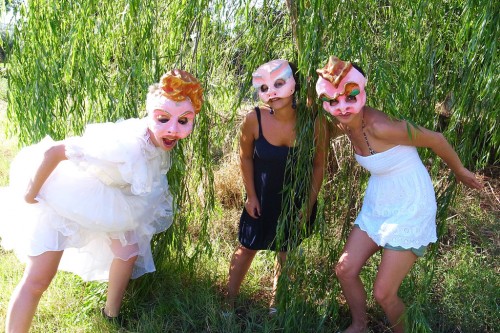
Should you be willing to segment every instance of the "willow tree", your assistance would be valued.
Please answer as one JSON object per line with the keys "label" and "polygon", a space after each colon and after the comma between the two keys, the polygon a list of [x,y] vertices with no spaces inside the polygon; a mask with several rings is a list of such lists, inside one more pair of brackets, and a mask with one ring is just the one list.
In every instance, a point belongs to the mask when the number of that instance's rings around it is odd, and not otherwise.
{"label": "willow tree", "polygon": [[[196,258],[211,252],[210,217],[216,204],[213,187],[213,171],[228,148],[235,148],[240,106],[256,102],[250,88],[251,73],[259,65],[272,59],[283,58],[297,63],[301,75],[302,95],[310,98],[299,114],[297,143],[300,147],[300,162],[292,172],[296,181],[285,192],[291,197],[297,192],[307,192],[311,176],[312,136],[314,117],[325,117],[314,97],[315,70],[323,66],[330,54],[358,62],[368,74],[368,103],[396,117],[408,119],[428,128],[442,130],[470,169],[476,169],[499,160],[500,131],[496,128],[499,118],[498,67],[499,4],[494,0],[340,1],[315,0],[259,1],[187,0],[175,1],[143,0],[105,0],[65,1],[27,0],[15,29],[14,42],[10,55],[8,115],[11,133],[17,135],[21,144],[30,144],[50,134],[54,139],[81,133],[86,123],[143,116],[146,87],[170,68],[181,67],[199,77],[205,87],[205,102],[192,136],[175,149],[173,167],[168,175],[179,209],[173,228],[154,239],[159,271],[167,261],[196,268]],[[322,317],[314,324],[319,331],[340,323],[339,287],[332,276],[333,268],[359,205],[367,174],[354,164],[345,140],[331,143],[332,151],[328,173],[320,198],[320,212],[314,233],[303,245],[300,251],[291,251],[287,273],[283,275],[279,300],[286,312],[279,316],[290,331],[310,331],[311,325],[304,313]],[[402,290],[415,305],[410,308],[412,332],[431,330],[424,320],[426,296],[432,283],[435,250],[418,264]],[[446,211],[454,196],[454,181],[438,181],[439,225],[440,235],[444,233]],[[436,159],[428,163],[435,179],[442,180],[442,163]],[[376,273],[369,269],[363,277],[371,283]],[[292,206],[281,215],[294,214]],[[425,162],[432,155],[422,151]]]}
{"label": "willow tree", "polygon": [[[315,79],[314,70],[325,63],[328,55],[336,55],[343,59],[351,59],[361,65],[368,73],[368,104],[381,109],[392,116],[405,119],[428,128],[442,131],[454,146],[464,162],[471,170],[483,167],[488,163],[497,163],[500,157],[497,107],[500,101],[494,87],[499,83],[498,41],[500,6],[495,1],[412,1],[362,1],[342,2],[288,0],[295,46],[298,53],[299,65],[304,74]],[[332,271],[340,250],[360,203],[359,198],[368,176],[345,155],[345,142],[333,143],[338,169],[332,169],[324,188],[324,210],[327,224],[334,222],[338,229],[322,226],[317,241],[319,245],[309,243],[314,248],[311,252],[327,259],[319,270],[317,260],[299,258],[294,281],[287,289],[287,308],[294,313],[320,312],[326,317],[333,312],[339,314],[337,301],[328,302],[328,295],[339,293],[330,276],[324,276],[325,269]],[[408,310],[410,332],[431,331],[425,317],[425,309],[431,289],[438,246],[433,246],[427,258],[420,261],[403,287],[403,292],[413,305]],[[444,236],[446,229],[445,217],[456,192],[455,182],[443,181],[443,163],[437,159],[430,160],[430,153],[422,149],[421,154],[430,167],[437,185],[438,210],[438,234]],[[286,320],[294,322],[292,327],[306,327],[303,316],[288,316]],[[373,283],[374,272],[368,272],[363,278]],[[309,304],[318,304],[313,307],[304,306],[303,299]],[[319,322],[318,330],[325,323]]]}

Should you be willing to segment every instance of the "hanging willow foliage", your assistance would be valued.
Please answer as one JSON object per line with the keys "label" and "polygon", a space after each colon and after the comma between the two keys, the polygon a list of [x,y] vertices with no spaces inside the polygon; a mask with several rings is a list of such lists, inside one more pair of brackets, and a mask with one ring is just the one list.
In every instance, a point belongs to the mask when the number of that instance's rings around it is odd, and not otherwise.
{"label": "hanging willow foliage", "polygon": [[[295,215],[294,195],[307,194],[310,183],[315,118],[325,116],[314,96],[315,70],[323,66],[330,55],[357,62],[368,74],[368,104],[396,117],[408,119],[427,128],[443,131],[468,168],[474,169],[499,161],[500,132],[497,125],[500,118],[498,45],[499,27],[499,3],[493,0],[339,1],[315,0],[260,1],[186,0],[179,1],[139,0],[62,1],[28,0],[15,29],[13,49],[10,54],[8,115],[11,133],[18,136],[22,144],[31,144],[50,134],[55,139],[80,134],[87,123],[142,116],[147,87],[169,69],[177,67],[190,71],[202,81],[205,89],[205,102],[192,135],[174,150],[174,163],[168,177],[179,208],[173,228],[154,239],[155,260],[160,272],[168,261],[191,267],[194,275],[198,257],[212,252],[210,226],[214,206],[213,170],[237,143],[235,136],[241,115],[240,109],[256,102],[251,90],[251,74],[259,65],[272,59],[283,58],[296,63],[302,76],[297,131],[298,163],[289,168],[293,181],[286,190],[287,198],[282,220]],[[321,331],[344,323],[338,301],[340,290],[333,276],[334,267],[358,209],[368,176],[353,160],[346,141],[342,138],[332,143],[327,174],[319,201],[320,208],[314,234],[296,251],[292,251],[280,284],[279,301],[285,312],[279,315],[288,331],[311,331],[308,313],[322,318],[313,330]],[[408,311],[410,332],[430,332],[423,310],[432,281],[434,260],[437,251],[434,246],[429,256],[419,262],[402,289],[405,298],[415,303]],[[444,222],[448,205],[453,204],[454,186],[446,181],[437,189],[440,236],[446,229]],[[436,159],[429,163],[430,153],[422,149],[423,160],[432,167],[433,177],[437,180],[444,165]],[[140,288],[150,288],[151,274],[135,285]],[[376,272],[369,270],[362,275],[365,281],[372,284]]]}
{"label": "hanging willow foliage", "polygon": [[[21,10],[22,18],[16,26],[13,49],[10,58],[8,115],[11,133],[18,136],[21,144],[28,144],[38,141],[47,134],[56,139],[80,134],[87,123],[110,121],[144,116],[147,87],[158,79],[167,70],[178,67],[189,71],[206,83],[204,79],[209,68],[196,46],[199,42],[203,24],[208,16],[208,1],[167,3],[155,1],[72,1],[56,2],[36,0],[28,2]],[[197,118],[196,130],[187,143],[181,143],[173,152],[173,166],[168,175],[171,188],[176,195],[177,206],[183,208],[183,214],[177,214],[176,228],[153,239],[155,254],[161,270],[161,260],[173,251],[180,262],[186,263],[187,253],[185,238],[189,236],[186,231],[188,219],[195,219],[200,225],[199,247],[208,247],[207,226],[209,216],[214,204],[214,195],[210,185],[213,181],[212,156],[209,146],[210,129],[217,120],[208,97],[203,110]],[[185,189],[201,187],[206,190],[202,199]]]}

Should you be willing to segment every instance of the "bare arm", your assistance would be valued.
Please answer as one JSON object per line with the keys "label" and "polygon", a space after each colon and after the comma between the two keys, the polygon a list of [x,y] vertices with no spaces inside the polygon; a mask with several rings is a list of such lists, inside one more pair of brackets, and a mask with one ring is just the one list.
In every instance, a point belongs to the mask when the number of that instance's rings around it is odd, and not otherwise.
{"label": "bare arm", "polygon": [[255,134],[255,129],[258,128],[258,124],[255,112],[254,111],[247,114],[241,126],[240,141],[240,165],[244,186],[247,194],[247,198],[245,204],[245,208],[247,212],[251,217],[256,218],[260,217],[261,209],[255,190],[253,171],[254,171],[253,158]]}
{"label": "bare arm", "polygon": [[25,198],[26,203],[37,203],[37,200],[35,198],[38,194],[41,188],[47,179],[53,171],[61,161],[67,159],[65,155],[65,148],[64,144],[60,144],[50,148],[45,152],[44,157],[32,180],[30,182],[26,191]]}
{"label": "bare arm", "polygon": [[308,209],[308,218],[317,199],[323,181],[328,151],[329,133],[327,126],[326,120],[322,117],[317,117],[315,124],[315,153],[313,161],[313,171],[312,178],[311,191],[309,196]]}
{"label": "bare arm", "polygon": [[474,174],[464,167],[456,152],[446,139],[441,133],[432,131],[422,127],[417,127],[404,121],[391,121],[387,123],[377,126],[376,134],[386,141],[390,141],[395,144],[408,145],[419,147],[424,147],[432,149],[447,165],[455,175],[458,181],[463,183],[470,188],[481,189],[483,186],[477,179]]}

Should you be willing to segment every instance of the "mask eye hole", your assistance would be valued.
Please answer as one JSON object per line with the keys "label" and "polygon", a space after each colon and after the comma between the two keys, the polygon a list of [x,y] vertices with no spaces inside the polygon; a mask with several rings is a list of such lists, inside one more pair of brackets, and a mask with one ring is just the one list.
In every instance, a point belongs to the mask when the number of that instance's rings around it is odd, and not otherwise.
{"label": "mask eye hole", "polygon": [[323,102],[327,102],[330,106],[334,106],[338,104],[338,100],[336,99],[331,99],[325,96],[324,96],[320,98]]}
{"label": "mask eye hole", "polygon": [[279,89],[280,88],[284,86],[286,82],[286,81],[282,79],[279,79],[275,81],[274,86],[274,87]]}
{"label": "mask eye hole", "polygon": [[357,100],[355,95],[348,95],[350,96],[346,96],[346,101],[349,102],[356,102]]}
{"label": "mask eye hole", "polygon": [[267,85],[263,85],[260,87],[260,91],[265,93],[266,92],[267,92],[269,88],[268,87]]}
{"label": "mask eye hole", "polygon": [[167,123],[170,119],[170,117],[165,115],[160,115],[156,118],[158,122],[163,123]]}

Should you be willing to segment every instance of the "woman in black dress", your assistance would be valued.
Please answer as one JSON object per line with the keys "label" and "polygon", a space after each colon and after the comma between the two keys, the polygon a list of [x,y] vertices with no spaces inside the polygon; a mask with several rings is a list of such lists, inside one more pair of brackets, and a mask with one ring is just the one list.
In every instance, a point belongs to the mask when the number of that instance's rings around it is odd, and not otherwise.
{"label": "woman in black dress", "polygon": [[[297,105],[296,99],[298,79],[296,67],[287,61],[279,59],[261,65],[253,74],[253,84],[265,106],[257,107],[246,115],[241,127],[240,146],[240,166],[247,197],[239,225],[239,245],[233,255],[230,266],[227,293],[228,305],[232,308],[243,280],[258,250],[273,250],[278,252],[274,278],[273,297],[269,313],[275,312],[274,297],[281,268],[286,259],[287,250],[299,245],[297,241],[290,242],[290,223],[301,220],[297,216],[287,219],[283,239],[277,235],[278,222],[283,203],[283,188],[291,178],[285,175],[288,156],[295,156],[296,137]],[[314,221],[316,213],[316,200],[323,179],[327,139],[325,126],[317,120],[315,126],[315,155],[313,161],[313,175],[307,210],[309,226]],[[306,199],[300,197],[299,202]]]}

